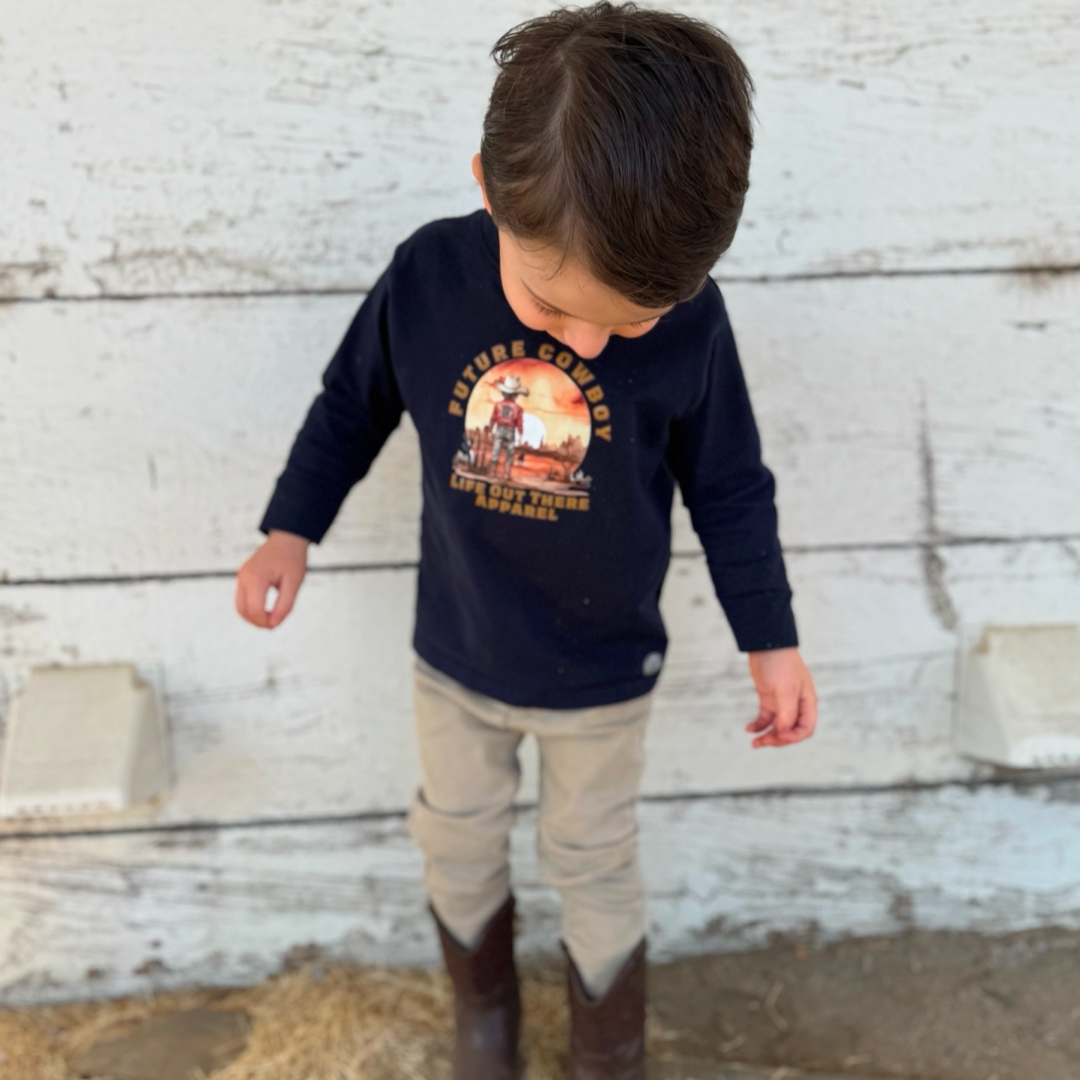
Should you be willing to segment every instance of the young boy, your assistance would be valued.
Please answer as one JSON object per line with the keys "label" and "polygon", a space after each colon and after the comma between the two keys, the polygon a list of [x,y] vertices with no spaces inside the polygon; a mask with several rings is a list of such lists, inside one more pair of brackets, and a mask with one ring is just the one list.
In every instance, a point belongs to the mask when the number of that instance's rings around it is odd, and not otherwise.
{"label": "young boy", "polygon": [[[238,572],[236,609],[256,626],[274,628],[288,615],[305,574],[307,544],[321,542],[350,488],[363,477],[406,409],[418,430],[423,464],[423,508],[415,632],[414,700],[422,777],[407,814],[410,832],[424,853],[424,883],[455,995],[454,1080],[497,1080],[519,1076],[520,999],[513,956],[513,902],[507,858],[521,738],[532,732],[541,752],[538,861],[543,880],[559,891],[571,1026],[569,1065],[574,1080],[640,1080],[644,1076],[645,914],[635,815],[646,725],[667,642],[657,602],[669,563],[671,504],[677,482],[703,545],[715,590],[760,696],[753,746],[781,746],[810,736],[817,718],[814,685],[801,659],[777,527],[773,475],[761,461],[759,440],[723,299],[708,274],[733,239],[746,192],[751,148],[751,77],[726,39],[711,26],[674,14],[599,3],[585,10],[563,9],[507,31],[492,50],[499,67],[473,168],[485,209],[429,223],[405,239],[357,312],[325,374],[259,527],[268,539]],[[264,611],[270,585],[280,590],[272,611]]]}

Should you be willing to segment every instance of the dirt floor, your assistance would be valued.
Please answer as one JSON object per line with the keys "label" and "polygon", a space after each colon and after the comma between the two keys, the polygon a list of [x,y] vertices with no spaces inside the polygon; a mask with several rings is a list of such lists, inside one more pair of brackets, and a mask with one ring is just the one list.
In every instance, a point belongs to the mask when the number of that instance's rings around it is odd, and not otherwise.
{"label": "dirt floor", "polygon": [[783,946],[751,952],[698,958],[650,969],[650,1005],[658,1021],[684,1033],[666,1048],[691,1056],[708,1054],[757,1064],[915,1080],[1078,1080],[1080,1076],[1080,933],[1040,929],[995,938],[968,933],[910,932],[902,936],[861,939],[810,950]]}
{"label": "dirt floor", "polygon": [[[766,949],[709,956],[649,966],[649,1080],[793,1080],[801,1076],[919,1080],[1080,1080],[1080,933],[1041,929],[1001,937],[915,931],[896,937],[860,939],[816,948],[780,942]],[[177,1080],[244,1080],[258,1076],[264,1080],[447,1080],[451,999],[444,973],[367,969],[305,961],[256,987],[206,990],[30,1010],[0,1011],[0,1080],[65,1080],[81,1075]],[[526,1018],[523,1042],[531,1080],[557,1080],[565,1075],[563,973],[553,960],[521,964]],[[194,1071],[184,1071],[172,1054],[172,1071],[88,1072],[74,1067],[122,1045],[130,1066],[139,1038],[161,1050],[162,1022],[198,1020],[221,1040],[223,1018],[234,1015],[244,1022],[220,1060],[204,1054]],[[179,1044],[194,1048],[199,1039],[180,1035]]]}

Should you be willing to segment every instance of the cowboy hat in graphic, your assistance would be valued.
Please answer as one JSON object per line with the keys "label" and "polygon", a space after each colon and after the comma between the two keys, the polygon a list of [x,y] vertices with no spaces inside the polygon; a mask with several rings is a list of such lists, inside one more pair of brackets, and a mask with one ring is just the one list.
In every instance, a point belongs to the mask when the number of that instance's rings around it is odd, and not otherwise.
{"label": "cowboy hat in graphic", "polygon": [[519,376],[512,374],[498,380],[495,385],[498,390],[503,394],[509,396],[518,395],[529,396],[530,390],[524,386]]}

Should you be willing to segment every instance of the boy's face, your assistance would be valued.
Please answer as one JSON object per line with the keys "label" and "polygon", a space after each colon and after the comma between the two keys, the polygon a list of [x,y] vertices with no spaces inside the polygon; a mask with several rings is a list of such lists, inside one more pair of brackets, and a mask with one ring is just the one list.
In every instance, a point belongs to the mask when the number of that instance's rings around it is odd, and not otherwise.
{"label": "boy's face", "polygon": [[[658,309],[641,308],[597,281],[575,260],[566,260],[561,270],[556,273],[560,253],[532,245],[524,246],[508,231],[499,228],[501,281],[507,301],[519,320],[531,329],[543,331],[570,348],[583,359],[594,358],[602,352],[612,334],[627,337],[641,336],[654,327],[661,316],[671,310],[674,305]],[[483,182],[480,155],[476,154],[472,161],[472,172],[480,186],[486,209],[490,210]]]}

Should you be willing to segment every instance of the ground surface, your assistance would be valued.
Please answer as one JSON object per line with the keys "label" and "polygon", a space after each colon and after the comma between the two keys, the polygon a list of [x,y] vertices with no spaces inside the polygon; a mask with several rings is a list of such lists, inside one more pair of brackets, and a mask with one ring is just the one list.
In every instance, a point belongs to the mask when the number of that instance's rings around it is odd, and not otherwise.
{"label": "ground surface", "polygon": [[[956,933],[912,932],[896,937],[853,940],[816,948],[780,942],[769,948],[649,966],[649,1080],[761,1080],[902,1078],[906,1080],[1080,1080],[1080,933],[1041,930],[995,937]],[[80,1074],[73,1066],[125,1055],[130,1069],[81,1074],[139,1080],[192,1080],[188,1073],[159,1063],[178,1056],[161,1052],[168,1037],[200,1063],[198,1078],[288,1080],[332,1075],[336,1080],[447,1080],[451,999],[443,972],[386,971],[305,961],[256,987],[196,990],[166,995],[0,1013],[0,1077],[4,1080],[69,1080]],[[525,1023],[524,1041],[530,1080],[557,1080],[565,1075],[566,1014],[561,969],[552,961],[522,964]]]}
{"label": "ground surface", "polygon": [[916,1080],[1078,1080],[1080,1076],[1080,933],[1057,930],[1039,930],[992,938],[967,933],[911,932],[900,937],[863,939],[810,950],[782,946],[755,952],[704,957],[650,969],[650,1002],[657,1020],[685,1034],[667,1047],[690,1055],[716,1055],[758,1064]]}

